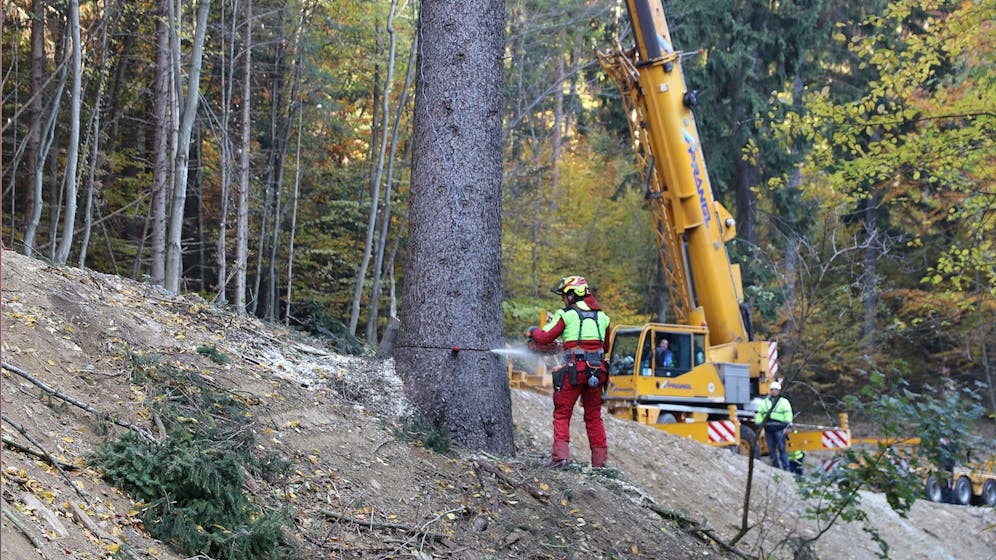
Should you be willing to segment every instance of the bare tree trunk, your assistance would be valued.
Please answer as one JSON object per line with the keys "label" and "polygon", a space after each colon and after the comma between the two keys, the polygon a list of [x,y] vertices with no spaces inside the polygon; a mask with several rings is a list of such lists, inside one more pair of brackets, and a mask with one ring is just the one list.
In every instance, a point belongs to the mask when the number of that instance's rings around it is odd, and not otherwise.
{"label": "bare tree trunk", "polygon": [[302,7],[302,13],[300,23],[296,31],[295,52],[295,80],[294,95],[291,99],[296,99],[297,114],[298,118],[295,157],[295,170],[292,200],[292,210],[289,231],[287,270],[287,278],[284,319],[285,325],[289,325],[291,315],[294,253],[297,222],[297,214],[300,188],[301,168],[301,142],[303,127],[303,117],[304,99],[300,92],[302,76],[303,59],[302,42],[308,16],[308,11],[307,7]]}
{"label": "bare tree trunk", "polygon": [[[554,118],[551,143],[551,169],[550,186],[551,200],[558,200],[557,191],[560,177],[559,166],[562,150],[564,115],[564,104],[563,81],[565,77],[565,68],[563,54],[558,54],[554,60],[555,74],[555,82],[558,86],[554,93]],[[559,44],[565,44],[566,31],[561,30],[559,34]]]}
{"label": "bare tree trunk", "polygon": [[[270,252],[268,263],[267,280],[267,300],[266,317],[268,321],[275,322],[278,316],[279,306],[277,283],[278,276],[276,266],[279,258],[280,240],[283,216],[286,211],[283,205],[283,172],[285,165],[291,127],[291,120],[293,113],[292,100],[296,99],[300,83],[299,44],[296,39],[294,48],[295,64],[290,94],[280,97],[285,100],[286,115],[282,117],[279,128],[276,132],[277,161],[275,173],[276,177],[273,233],[271,237]],[[295,31],[295,37],[299,37],[301,29],[305,23],[303,12],[299,27]],[[282,55],[278,70],[282,75],[285,68]],[[280,114],[284,113],[284,107],[280,107]]]}
{"label": "bare tree trunk", "polygon": [[[394,167],[399,138],[400,123],[404,109],[407,105],[408,95],[414,75],[415,64],[417,57],[417,36],[412,39],[408,66],[405,82],[399,99],[390,137],[391,146],[388,161],[388,171],[385,183],[386,191],[381,223],[381,232],[376,245],[377,252],[374,266],[373,283],[367,327],[367,338],[369,344],[377,344],[377,321],[382,278],[384,253],[388,240],[388,232],[391,219],[391,200],[394,177]],[[389,30],[393,33],[393,29],[389,20]],[[386,116],[387,103],[384,104]],[[385,88],[385,98],[387,92]]]}
{"label": "bare tree trunk", "polygon": [[[227,302],[226,294],[228,281],[227,272],[227,225],[229,213],[229,196],[233,165],[233,146],[230,131],[230,122],[235,71],[236,34],[238,18],[237,9],[237,0],[232,4],[232,22],[230,28],[226,28],[225,19],[227,13],[225,5],[221,10],[222,24],[222,68],[221,73],[222,92],[220,139],[222,162],[221,166],[220,219],[217,242],[216,259],[218,272],[216,292],[223,302]],[[229,41],[227,51],[227,72],[225,66],[225,39]]]}
{"label": "bare tree trunk", "polygon": [[24,252],[28,257],[33,255],[37,227],[40,222],[43,202],[43,174],[45,155],[41,150],[41,140],[43,113],[43,75],[45,63],[44,38],[45,26],[45,0],[32,0],[31,46],[31,95],[27,154],[28,166],[30,210],[28,214],[24,242]]}
{"label": "bare tree trunk", "polygon": [[419,74],[416,87],[409,236],[400,332],[394,357],[406,391],[417,410],[436,426],[447,426],[457,445],[504,454],[513,452],[510,392],[505,359],[489,350],[504,346],[500,285],[501,205],[503,4],[500,0],[437,0],[421,3]]}
{"label": "bare tree trunk", "polygon": [[[350,335],[355,335],[358,323],[363,286],[373,249],[374,232],[376,231],[376,218],[378,211],[380,184],[383,172],[385,156],[387,145],[387,117],[389,109],[390,91],[393,84],[394,65],[397,41],[394,26],[394,17],[397,6],[397,0],[392,0],[388,17],[387,26],[389,37],[389,53],[387,65],[387,76],[383,88],[382,102],[383,106],[381,111],[382,119],[381,133],[378,144],[379,148],[378,158],[371,183],[371,203],[361,264],[357,275],[357,279],[353,297],[349,328]],[[368,340],[369,345],[376,342]]]}
{"label": "bare tree trunk", "polygon": [[863,219],[866,241],[864,252],[864,264],[862,274],[860,278],[863,310],[863,321],[862,346],[869,352],[874,348],[877,329],[877,308],[879,301],[878,260],[880,256],[879,245],[878,212],[882,197],[880,189],[872,189],[872,194],[866,202]]}
{"label": "bare tree trunk", "polygon": [[[250,312],[261,317],[270,317],[270,290],[262,292],[260,288],[263,276],[263,257],[273,238],[269,230],[271,220],[276,220],[275,204],[278,178],[281,174],[282,154],[279,127],[283,88],[283,61],[284,57],[283,42],[284,18],[281,10],[276,34],[277,38],[271,75],[272,79],[270,87],[270,127],[267,172],[264,188],[264,202],[259,237],[254,285],[255,297],[250,307]],[[258,307],[260,303],[264,304],[261,311]]]}
{"label": "bare tree trunk", "polygon": [[[167,233],[165,279],[165,289],[171,293],[178,294],[180,289],[180,279],[183,269],[181,238],[187,190],[187,183],[191,135],[200,97],[200,75],[207,24],[207,19],[210,8],[210,0],[200,0],[197,15],[196,28],[192,50],[186,99],[179,128],[175,163],[172,202]],[[180,53],[177,48],[173,52],[175,59],[179,60]],[[176,82],[180,84],[181,76],[176,72]]]}
{"label": "bare tree trunk", "polygon": [[171,172],[171,120],[170,109],[172,105],[171,82],[169,15],[171,0],[159,0],[157,15],[157,31],[154,104],[153,133],[154,159],[151,192],[151,209],[150,214],[151,244],[150,282],[156,285],[162,285],[165,279],[166,225],[166,201]]}
{"label": "bare tree trunk", "polygon": [[62,230],[62,234],[55,259],[58,264],[66,264],[73,243],[78,192],[77,169],[79,150],[82,65],[82,49],[80,33],[79,12],[79,0],[69,0],[70,14],[69,23],[73,46],[72,63],[72,69],[73,77],[71,91],[70,118],[70,132],[65,173],[65,180],[66,192],[65,196],[66,206]]}
{"label": "bare tree trunk", "polygon": [[284,321],[285,325],[289,325],[291,313],[293,277],[293,266],[297,220],[297,216],[299,192],[301,169],[301,139],[303,124],[303,102],[299,101],[298,106],[298,124],[295,157],[295,173],[292,203],[292,211],[289,235],[287,271],[286,302]]}
{"label": "bare tree trunk", "polygon": [[238,189],[236,245],[236,281],[234,301],[237,312],[246,313],[246,271],[248,248],[248,212],[250,181],[250,165],[251,131],[250,115],[251,93],[251,38],[252,0],[246,0],[243,26],[243,66],[241,107],[242,111],[240,157],[240,175]]}
{"label": "bare tree trunk", "polygon": [[87,181],[84,200],[85,205],[83,218],[85,222],[79,253],[78,266],[82,269],[85,265],[92,228],[92,210],[94,195],[96,170],[99,165],[100,156],[101,122],[102,103],[107,79],[107,61],[108,28],[112,19],[112,13],[109,9],[104,15],[104,21],[101,32],[100,60],[97,64],[98,83],[92,116],[89,136],[91,140]]}

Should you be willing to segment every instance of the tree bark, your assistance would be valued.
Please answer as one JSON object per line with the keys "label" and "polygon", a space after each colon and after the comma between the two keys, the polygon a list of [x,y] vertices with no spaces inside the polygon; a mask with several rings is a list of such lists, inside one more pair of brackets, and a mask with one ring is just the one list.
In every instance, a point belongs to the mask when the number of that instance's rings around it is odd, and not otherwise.
{"label": "tree bark", "polygon": [[251,36],[252,0],[245,0],[245,14],[243,24],[243,65],[241,106],[242,110],[241,120],[240,175],[238,189],[236,240],[236,281],[234,302],[237,312],[246,313],[246,273],[248,249],[248,209],[250,184],[249,157],[251,145],[250,100],[251,90],[250,86],[251,76]]}
{"label": "tree bark", "polygon": [[872,352],[875,347],[877,328],[877,311],[879,303],[879,294],[878,261],[881,255],[879,239],[880,235],[878,224],[879,216],[879,208],[882,198],[881,190],[873,188],[870,197],[865,202],[866,206],[863,212],[863,223],[866,242],[864,249],[864,264],[862,273],[859,281],[862,288],[862,305],[863,309],[862,328],[862,345],[867,352]]}
{"label": "tree bark", "polygon": [[299,102],[297,107],[298,113],[298,121],[295,157],[295,173],[292,202],[292,210],[289,231],[286,296],[284,323],[289,326],[291,313],[293,276],[293,265],[297,224],[297,216],[301,169],[301,140],[303,124],[303,102]]}
{"label": "tree bark", "polygon": [[109,7],[104,14],[104,21],[101,32],[100,61],[97,66],[98,78],[90,129],[91,146],[86,188],[84,198],[85,203],[83,217],[85,221],[78,259],[78,267],[84,268],[93,224],[92,219],[96,169],[99,165],[101,154],[100,150],[102,134],[101,125],[101,116],[103,100],[108,74],[108,59],[107,55],[108,37],[108,28],[115,19]]}
{"label": "tree bark", "polygon": [[418,411],[438,427],[447,427],[457,445],[505,454],[513,452],[510,392],[505,359],[489,350],[504,346],[500,278],[502,74],[503,34],[503,6],[501,0],[429,0],[422,3],[419,73],[416,93],[408,254],[396,362],[407,392]]}
{"label": "tree bark", "polygon": [[[194,121],[197,111],[200,95],[200,75],[207,24],[207,19],[210,8],[210,0],[201,0],[198,7],[196,27],[191,56],[187,93],[178,134],[171,207],[167,232],[165,275],[164,287],[171,293],[178,294],[180,289],[180,279],[183,269],[181,239],[187,189],[190,144]],[[179,59],[179,50],[173,50],[174,58]],[[178,72],[175,78],[178,84],[182,79]]]}
{"label": "tree bark", "polygon": [[28,166],[30,211],[28,216],[24,240],[24,251],[27,256],[33,256],[36,231],[41,218],[43,199],[43,174],[45,155],[41,150],[41,140],[43,113],[43,77],[45,61],[44,39],[45,25],[45,0],[32,0],[31,46],[31,66],[30,71],[31,95],[27,155]]}
{"label": "tree bark", "polygon": [[81,90],[82,72],[82,48],[80,32],[79,11],[79,0],[71,0],[69,4],[70,12],[69,23],[73,46],[72,61],[72,81],[70,101],[70,131],[65,172],[65,197],[66,207],[62,228],[63,232],[58,247],[55,261],[59,264],[67,263],[74,238],[74,234],[78,191],[77,170],[79,151]]}
{"label": "tree bark", "polygon": [[[222,22],[221,87],[223,97],[221,111],[220,140],[222,161],[221,166],[220,218],[216,250],[217,277],[216,298],[220,298],[223,302],[227,302],[226,296],[228,283],[227,260],[227,230],[229,211],[229,196],[234,164],[233,157],[233,146],[230,127],[232,109],[233,89],[235,78],[238,13],[233,1],[231,27],[226,27],[225,19],[227,7],[223,5],[221,12]],[[225,43],[226,38],[228,42],[227,49]],[[226,53],[228,57],[226,67]]]}
{"label": "tree bark", "polygon": [[151,234],[150,247],[151,257],[149,279],[154,285],[162,285],[165,278],[166,228],[166,201],[171,172],[171,120],[170,109],[172,105],[169,23],[169,4],[173,0],[160,0],[157,13],[155,84],[153,111],[153,139],[154,159],[151,192],[151,203],[150,217]]}

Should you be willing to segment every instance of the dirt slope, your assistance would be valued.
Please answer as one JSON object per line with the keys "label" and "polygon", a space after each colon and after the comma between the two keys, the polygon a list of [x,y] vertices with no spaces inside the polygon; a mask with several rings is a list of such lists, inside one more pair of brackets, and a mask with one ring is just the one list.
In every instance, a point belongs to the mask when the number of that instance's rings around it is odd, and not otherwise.
{"label": "dirt slope", "polygon": [[[512,392],[518,452],[514,458],[459,452],[446,456],[429,451],[398,434],[398,426],[409,410],[391,362],[335,355],[315,341],[278,327],[222,311],[193,296],[174,298],[150,286],[75,268],[55,268],[11,252],[3,253],[3,361],[79,402],[156,434],[143,403],[147,387],[133,384],[126,351],[141,350],[196,373],[218,389],[251,401],[259,452],[277,451],[293,464],[285,477],[272,482],[250,478],[245,485],[261,509],[288,508],[296,525],[289,535],[305,558],[722,558],[734,556],[698,533],[686,530],[691,519],[727,541],[739,527],[746,459],[629,423],[609,418],[610,476],[594,476],[582,467],[562,472],[542,469],[550,443],[550,397],[528,392]],[[101,442],[124,429],[59,399],[43,398],[39,387],[23,377],[4,370],[2,400],[4,438],[28,449],[42,448],[75,468],[62,474],[45,461],[8,445],[3,450],[2,558],[187,558],[147,535],[134,502],[102,481],[83,459]],[[994,558],[996,515],[989,509],[918,503],[909,519],[899,519],[875,493],[863,497],[894,558]],[[786,537],[812,535],[817,527],[803,520],[793,483],[758,465],[750,520],[753,529],[737,548],[750,555],[793,556]],[[819,559],[870,558],[876,549],[857,526],[832,528],[815,546]],[[587,461],[586,441],[579,417],[575,419],[575,459]],[[196,351],[207,344],[233,359],[221,366]]]}

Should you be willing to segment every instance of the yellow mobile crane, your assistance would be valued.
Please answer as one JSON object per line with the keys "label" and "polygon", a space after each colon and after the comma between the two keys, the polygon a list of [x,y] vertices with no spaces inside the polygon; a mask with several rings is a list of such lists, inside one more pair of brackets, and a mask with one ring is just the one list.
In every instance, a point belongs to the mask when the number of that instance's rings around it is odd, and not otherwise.
{"label": "yellow mobile crane", "polygon": [[[757,438],[753,415],[777,373],[777,343],[754,340],[748,307],[744,303],[739,265],[730,262],[725,243],[736,237],[735,220],[713,196],[692,111],[697,102],[696,93],[686,88],[681,67],[683,54],[674,50],[660,0],[626,0],[636,47],[625,51],[618,43],[612,52],[598,54],[601,65],[621,91],[645,185],[645,195],[655,224],[656,238],[674,313],[675,324],[652,323],[640,326],[619,326],[612,329],[609,357],[611,379],[604,399],[608,412],[715,446],[748,445]],[[840,427],[814,427],[789,434],[789,450],[832,450],[849,446],[850,434],[843,414]],[[670,357],[654,351],[665,338],[669,343]]]}

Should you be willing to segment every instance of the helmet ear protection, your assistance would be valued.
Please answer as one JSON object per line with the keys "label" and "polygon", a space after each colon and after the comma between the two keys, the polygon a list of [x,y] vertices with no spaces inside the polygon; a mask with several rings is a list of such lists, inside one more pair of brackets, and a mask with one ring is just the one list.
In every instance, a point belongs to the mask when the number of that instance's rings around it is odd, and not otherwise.
{"label": "helmet ear protection", "polygon": [[568,276],[561,279],[551,290],[554,294],[561,295],[573,294],[580,298],[590,294],[590,289],[584,277],[578,276]]}

